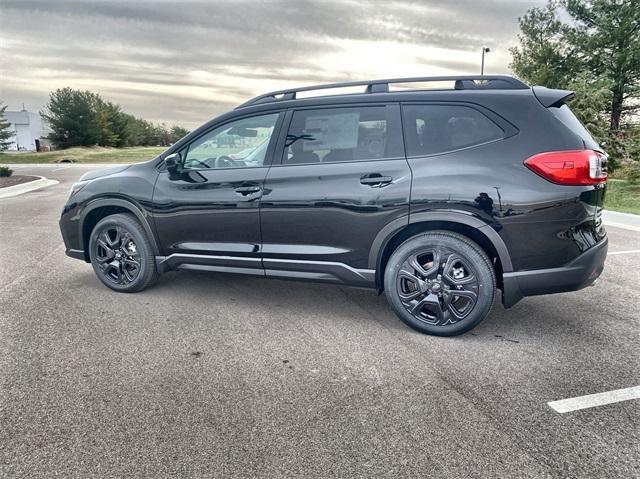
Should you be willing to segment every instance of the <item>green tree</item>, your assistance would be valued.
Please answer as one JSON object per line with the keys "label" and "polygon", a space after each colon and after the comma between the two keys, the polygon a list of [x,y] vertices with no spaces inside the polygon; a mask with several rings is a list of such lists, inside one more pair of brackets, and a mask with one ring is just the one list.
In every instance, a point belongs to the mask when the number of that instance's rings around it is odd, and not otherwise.
{"label": "green tree", "polygon": [[571,108],[581,122],[595,138],[605,142],[609,135],[609,118],[607,114],[607,110],[611,100],[611,93],[607,85],[606,80],[595,80],[589,75],[583,72],[563,87],[575,92],[576,96],[571,102]]}
{"label": "green tree", "polygon": [[566,38],[575,48],[576,54],[582,64],[596,77],[606,79],[611,92],[610,115],[610,126],[612,130],[619,130],[623,114],[637,109],[638,105],[628,101],[639,97],[640,91],[640,3],[636,0],[565,0],[564,4],[567,12],[575,22],[568,30]]}
{"label": "green tree", "polygon": [[133,133],[130,121],[131,116],[123,112],[120,106],[109,101],[105,101],[98,97],[97,105],[99,122],[101,130],[101,137],[99,143],[100,146],[115,147],[136,146],[136,142],[132,142]]}
{"label": "green tree", "polygon": [[170,140],[170,144],[172,144],[176,142],[189,133],[190,132],[186,129],[178,126],[173,126],[170,130],[169,138]]}
{"label": "green tree", "polygon": [[[604,80],[612,94],[607,109],[610,116],[610,129],[619,130],[622,114],[636,110],[640,107],[633,100],[640,96],[640,5],[637,0],[565,0],[561,2],[550,0],[546,7],[529,9],[519,20],[521,32],[518,36],[520,45],[511,49],[512,59],[511,68],[519,77],[532,84],[539,84],[554,88],[566,88],[578,75],[589,76],[601,86],[600,82]],[[563,6],[571,21],[565,24],[559,17],[559,9]]]}
{"label": "green tree", "polygon": [[51,92],[49,101],[44,110],[40,113],[43,119],[47,121],[53,132],[48,137],[53,143],[62,148],[74,146],[90,146],[98,144],[101,138],[101,130],[97,108],[97,95],[87,91],[80,91],[68,87]]}
{"label": "green tree", "polygon": [[[570,107],[590,131],[607,150],[614,166],[618,160],[629,158],[638,148],[632,113],[640,109],[640,5],[637,0],[550,0],[545,8],[532,8],[520,19],[519,45],[511,49],[512,57],[511,67],[516,75],[531,84],[539,84],[554,88],[574,90],[577,94]],[[562,8],[568,20],[564,22],[559,18]]]}
{"label": "green tree", "polygon": [[14,133],[11,128],[11,124],[6,120],[4,113],[8,105],[4,105],[0,101],[0,151],[8,150],[7,149],[13,142],[8,139],[13,137]]}
{"label": "green tree", "polygon": [[157,125],[124,112],[119,105],[103,99],[97,94],[87,91],[75,90],[67,87],[52,92],[45,110],[40,114],[50,125],[53,132],[48,136],[57,146],[63,148],[74,146],[89,146],[98,145],[108,147],[147,146],[168,146],[189,132],[177,125],[170,128],[163,124]]}
{"label": "green tree", "polygon": [[522,79],[533,85],[542,85],[552,88],[564,88],[579,69],[574,50],[566,41],[568,27],[558,17],[559,2],[552,0],[543,8],[533,8],[527,11],[524,16],[519,18],[521,32],[518,36],[519,45],[510,49],[512,56],[511,69]]}
{"label": "green tree", "polygon": [[147,146],[156,146],[160,144],[160,136],[157,127],[150,122],[142,119],[136,119],[137,127],[140,133],[139,144]]}
{"label": "green tree", "polygon": [[129,114],[123,112],[120,117],[120,121],[122,121],[122,127],[125,133],[123,140],[123,146],[127,147],[143,145],[143,131],[141,123],[141,120]]}

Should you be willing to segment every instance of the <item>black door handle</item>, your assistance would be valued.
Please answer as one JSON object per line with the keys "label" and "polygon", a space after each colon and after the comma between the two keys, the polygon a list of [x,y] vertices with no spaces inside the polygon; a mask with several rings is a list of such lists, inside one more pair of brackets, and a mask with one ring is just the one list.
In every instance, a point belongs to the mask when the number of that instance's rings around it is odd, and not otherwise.
{"label": "black door handle", "polygon": [[382,176],[378,174],[370,174],[372,175],[367,175],[360,178],[360,183],[367,186],[378,187],[385,186],[389,184],[393,181],[393,178],[389,176]]}
{"label": "black door handle", "polygon": [[235,192],[244,196],[250,195],[250,194],[259,192],[261,191],[261,187],[257,186],[245,186],[243,187],[239,187],[234,190]]}

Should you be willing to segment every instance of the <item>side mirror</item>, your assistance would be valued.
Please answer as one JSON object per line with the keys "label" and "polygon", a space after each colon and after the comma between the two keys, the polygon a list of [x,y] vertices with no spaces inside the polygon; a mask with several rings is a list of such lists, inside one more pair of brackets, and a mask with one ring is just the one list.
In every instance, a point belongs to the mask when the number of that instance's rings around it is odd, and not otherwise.
{"label": "side mirror", "polygon": [[165,164],[168,170],[172,169],[176,169],[179,165],[181,159],[179,153],[175,153],[168,156],[164,159]]}
{"label": "side mirror", "polygon": [[164,159],[164,162],[171,179],[175,179],[180,176],[181,170],[181,158],[179,153],[175,153],[168,156]]}

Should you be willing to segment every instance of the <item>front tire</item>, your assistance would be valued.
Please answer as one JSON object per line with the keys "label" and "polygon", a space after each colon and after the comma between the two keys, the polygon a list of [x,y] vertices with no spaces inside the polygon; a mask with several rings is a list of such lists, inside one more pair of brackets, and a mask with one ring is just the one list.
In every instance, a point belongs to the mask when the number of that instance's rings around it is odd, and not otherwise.
{"label": "front tire", "polygon": [[461,334],[473,328],[487,316],[493,304],[496,286],[494,269],[488,257],[478,245],[466,237],[452,232],[442,231],[434,231],[415,236],[402,244],[391,256],[386,266],[384,282],[386,296],[395,313],[409,326],[423,333],[440,336],[452,336]]}
{"label": "front tire", "polygon": [[129,293],[141,291],[152,284],[156,280],[158,275],[152,247],[144,229],[133,215],[125,214],[115,214],[106,217],[99,221],[92,231],[89,240],[89,251],[91,263],[98,278],[104,284],[115,291]]}

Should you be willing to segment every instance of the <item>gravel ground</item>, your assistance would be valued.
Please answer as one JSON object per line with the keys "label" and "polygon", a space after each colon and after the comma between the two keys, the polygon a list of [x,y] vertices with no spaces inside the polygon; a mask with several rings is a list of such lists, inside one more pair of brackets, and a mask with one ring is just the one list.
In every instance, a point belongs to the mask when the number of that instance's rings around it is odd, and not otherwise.
{"label": "gravel ground", "polygon": [[[0,202],[0,477],[414,477],[623,478],[640,477],[640,401],[634,400],[562,414],[553,411],[546,402],[640,385],[640,300],[640,253],[611,254],[598,285],[579,292],[526,299],[508,311],[497,305],[489,318],[469,334],[450,339],[425,336],[408,329],[392,313],[383,298],[367,290],[216,274],[181,272],[165,274],[154,288],[135,295],[115,294],[100,284],[87,264],[65,257],[57,221],[71,183],[90,167],[22,167],[15,173],[44,175],[61,183]],[[640,233],[609,227],[610,253],[640,249]]]}

